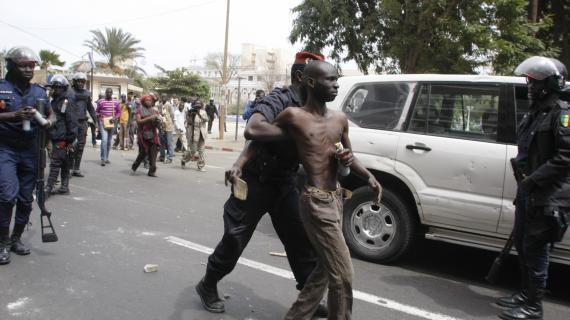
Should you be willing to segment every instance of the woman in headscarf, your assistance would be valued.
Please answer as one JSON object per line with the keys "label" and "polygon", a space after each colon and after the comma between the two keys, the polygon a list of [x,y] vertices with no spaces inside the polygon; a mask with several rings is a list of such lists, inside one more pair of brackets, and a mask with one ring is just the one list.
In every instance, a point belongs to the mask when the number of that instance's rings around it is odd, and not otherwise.
{"label": "woman in headscarf", "polygon": [[160,146],[157,129],[160,124],[160,116],[157,110],[153,107],[156,101],[151,95],[144,95],[141,99],[141,106],[136,109],[135,115],[138,128],[137,136],[139,151],[138,155],[132,166],[132,174],[134,175],[137,169],[147,156],[150,165],[148,173],[148,176],[156,177],[156,165],[157,153]]}

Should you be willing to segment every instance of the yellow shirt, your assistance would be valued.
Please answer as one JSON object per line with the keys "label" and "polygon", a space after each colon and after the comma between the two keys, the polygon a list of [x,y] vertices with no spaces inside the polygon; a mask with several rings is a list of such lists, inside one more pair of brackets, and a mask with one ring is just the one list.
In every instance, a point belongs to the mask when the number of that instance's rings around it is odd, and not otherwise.
{"label": "yellow shirt", "polygon": [[121,104],[121,115],[119,121],[120,124],[127,124],[129,119],[129,110],[126,104],[122,103]]}

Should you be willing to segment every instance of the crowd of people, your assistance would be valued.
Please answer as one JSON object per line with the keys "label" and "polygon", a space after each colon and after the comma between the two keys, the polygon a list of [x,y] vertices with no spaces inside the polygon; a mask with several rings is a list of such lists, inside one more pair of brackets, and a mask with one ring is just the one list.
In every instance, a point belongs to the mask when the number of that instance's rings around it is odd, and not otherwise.
{"label": "crowd of people", "polygon": [[[335,99],[338,89],[338,75],[334,66],[324,61],[324,57],[307,52],[299,52],[291,69],[291,86],[273,89],[269,94],[259,90],[243,117],[248,119],[244,135],[248,141],[233,165],[225,174],[226,183],[245,183],[249,189],[246,197],[233,191],[223,207],[224,234],[209,258],[204,276],[195,287],[204,309],[217,313],[225,312],[225,306],[217,291],[218,282],[233,270],[263,215],[268,214],[283,245],[299,291],[298,298],[286,314],[285,319],[310,319],[315,316],[331,319],[351,319],[353,298],[352,293],[353,267],[341,228],[343,201],[350,196],[350,191],[343,189],[338,180],[348,166],[356,176],[366,180],[374,195],[372,202],[377,205],[381,201],[382,187],[373,174],[365,168],[351,152],[346,114],[326,109],[326,103]],[[198,171],[205,171],[204,146],[213,121],[215,106],[212,100],[205,106],[201,99],[147,93],[140,98],[131,92],[116,100],[110,87],[93,103],[90,91],[85,89],[86,76],[80,72],[72,76],[71,84],[63,74],[51,77],[49,98],[44,88],[31,82],[39,57],[29,48],[15,47],[8,52],[6,58],[8,70],[5,80],[0,81],[0,265],[10,263],[10,252],[27,256],[31,249],[20,240],[31,213],[38,166],[38,131],[46,129],[50,142],[50,171],[45,190],[46,194],[69,194],[69,176],[83,177],[80,166],[89,126],[92,131],[92,144],[96,145],[96,136],[100,137],[100,166],[110,165],[109,156],[112,149],[131,150],[138,145],[138,154],[131,168],[133,176],[141,164],[148,168],[148,176],[157,177],[156,160],[173,163],[176,151],[182,152],[180,165],[196,160]],[[522,62],[514,72],[526,77],[531,108],[520,124],[518,135],[518,154],[515,160],[519,173],[514,236],[520,262],[522,283],[521,291],[497,301],[498,305],[507,308],[499,316],[503,319],[543,319],[542,300],[545,293],[548,270],[550,245],[561,240],[566,228],[560,228],[560,217],[568,217],[570,209],[570,151],[570,112],[567,104],[559,99],[567,74],[566,67],[557,60],[543,57],[534,57]],[[299,194],[295,177],[301,163],[306,173],[306,182]],[[10,229],[14,206],[15,220],[11,236]],[[320,303],[328,288],[327,305]],[[38,112],[42,104],[46,102],[45,115]],[[53,187],[60,177],[61,185],[56,192]],[[340,142],[346,148],[339,151],[336,147]]]}

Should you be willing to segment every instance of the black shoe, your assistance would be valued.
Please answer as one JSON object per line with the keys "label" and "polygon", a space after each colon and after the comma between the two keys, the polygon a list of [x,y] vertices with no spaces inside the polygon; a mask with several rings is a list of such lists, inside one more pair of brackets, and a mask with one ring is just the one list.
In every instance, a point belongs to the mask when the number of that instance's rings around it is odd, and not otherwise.
{"label": "black shoe", "polygon": [[9,246],[7,243],[1,242],[0,243],[0,265],[5,265],[10,263],[10,255]]}
{"label": "black shoe", "polygon": [[70,194],[70,191],[68,187],[65,187],[64,186],[60,187],[57,191],[58,194],[63,194],[65,195]]}
{"label": "black shoe", "polygon": [[320,318],[327,318],[329,313],[326,304],[322,303],[321,302],[313,315],[313,317]]}
{"label": "black shoe", "polygon": [[103,160],[101,160],[101,166],[105,166],[105,161]]}
{"label": "black shoe", "polygon": [[81,171],[77,170],[76,170],[72,172],[72,176],[77,177],[84,177],[84,176]]}
{"label": "black shoe", "polygon": [[107,164],[110,164],[110,161],[109,160],[105,160],[106,165]]}
{"label": "black shoe", "polygon": [[212,288],[206,287],[202,279],[196,286],[196,290],[201,300],[203,307],[208,311],[214,313],[221,313],[225,312],[225,307],[223,301],[219,297],[216,287]]}
{"label": "black shoe", "polygon": [[543,320],[543,314],[542,305],[540,302],[536,303],[532,303],[528,302],[528,303],[520,307],[515,308],[503,311],[498,317],[505,320]]}
{"label": "black shoe", "polygon": [[30,254],[30,248],[22,243],[22,242],[19,236],[14,236],[14,234],[11,238],[11,245],[10,250],[16,254],[19,255],[26,255]]}
{"label": "black shoe", "polygon": [[513,294],[510,296],[503,297],[499,298],[496,300],[496,304],[501,307],[510,308],[516,308],[524,305],[528,300],[528,298],[525,292],[521,291]]}

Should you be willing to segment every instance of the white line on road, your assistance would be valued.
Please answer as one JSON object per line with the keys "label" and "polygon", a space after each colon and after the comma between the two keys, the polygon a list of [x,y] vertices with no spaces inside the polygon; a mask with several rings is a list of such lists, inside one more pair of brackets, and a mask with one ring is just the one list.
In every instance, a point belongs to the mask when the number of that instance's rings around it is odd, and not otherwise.
{"label": "white line on road", "polygon": [[[461,319],[438,313],[435,313],[412,306],[403,304],[395,301],[356,290],[353,290],[353,298],[379,306],[423,318],[433,320],[459,320]],[[248,259],[244,258],[239,258],[238,263],[246,266],[272,274],[287,279],[294,279],[292,272]],[[211,254],[213,249],[190,241],[173,236],[170,236],[165,238],[168,242],[197,251],[207,254]]]}

